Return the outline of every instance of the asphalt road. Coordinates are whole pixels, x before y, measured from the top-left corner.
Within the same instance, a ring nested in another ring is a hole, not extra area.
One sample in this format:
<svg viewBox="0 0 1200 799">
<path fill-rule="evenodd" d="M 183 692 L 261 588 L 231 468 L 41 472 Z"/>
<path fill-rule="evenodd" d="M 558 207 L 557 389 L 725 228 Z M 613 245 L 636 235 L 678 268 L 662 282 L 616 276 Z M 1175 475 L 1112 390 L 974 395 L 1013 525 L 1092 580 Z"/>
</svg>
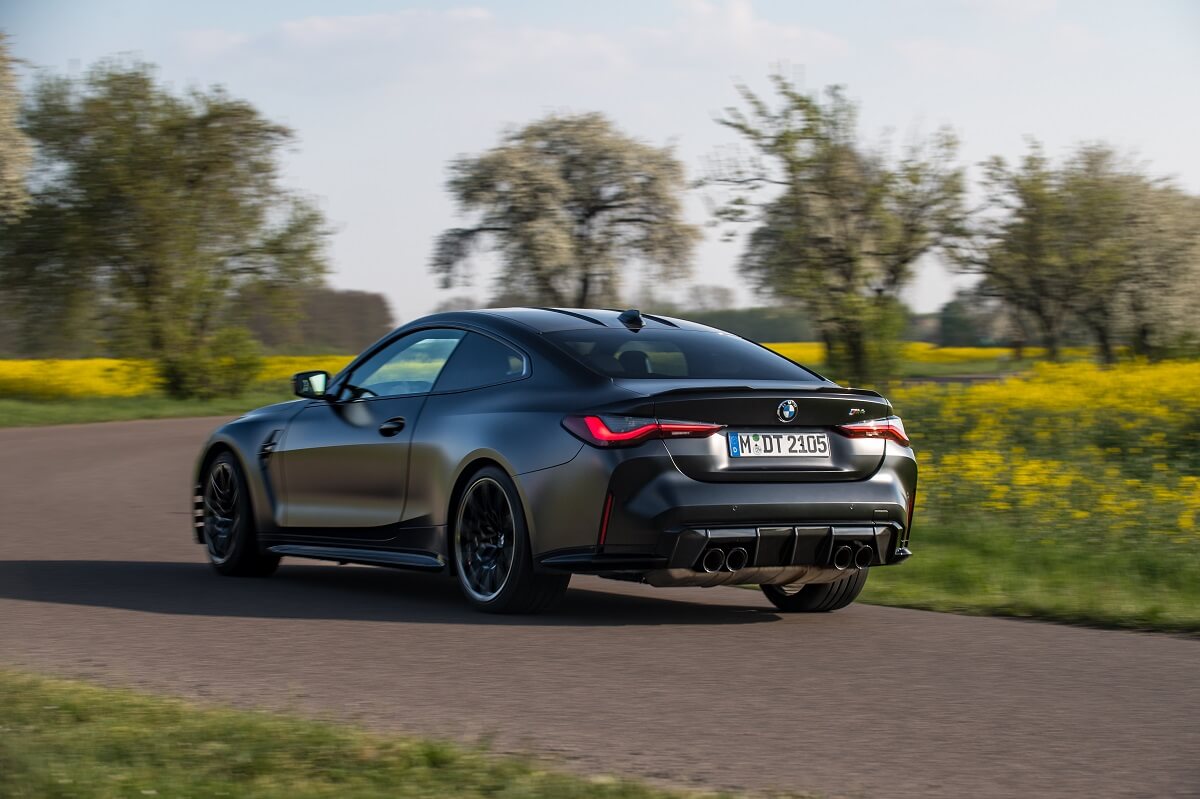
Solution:
<svg viewBox="0 0 1200 799">
<path fill-rule="evenodd" d="M 222 579 L 205 566 L 201 549 L 190 542 L 188 471 L 212 419 L 0 430 L 0 664 L 228 703 L 280 707 L 364 723 L 382 729 L 490 741 L 497 750 L 545 753 L 580 771 L 639 775 L 672 783 L 860 797 L 1200 796 L 1200 640 L 862 606 L 818 616 L 779 616 L 757 592 L 731 588 L 668 590 L 580 578 L 557 613 L 535 618 L 495 618 L 469 611 L 449 580 L 386 570 L 288 562 L 267 580 Z"/>
</svg>

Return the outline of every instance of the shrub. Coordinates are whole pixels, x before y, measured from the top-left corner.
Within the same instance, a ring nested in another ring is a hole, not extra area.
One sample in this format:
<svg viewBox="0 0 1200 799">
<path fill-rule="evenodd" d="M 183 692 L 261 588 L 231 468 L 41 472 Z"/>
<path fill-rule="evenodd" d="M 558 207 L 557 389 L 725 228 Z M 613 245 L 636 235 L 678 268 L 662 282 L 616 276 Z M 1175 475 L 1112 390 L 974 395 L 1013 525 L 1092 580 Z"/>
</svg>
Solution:
<svg viewBox="0 0 1200 799">
<path fill-rule="evenodd" d="M 157 360 L 165 391 L 171 396 L 178 398 L 211 398 L 221 396 L 238 396 L 256 381 L 264 363 L 261 347 L 248 330 L 238 327 L 228 327 L 218 330 L 197 349 L 185 352 L 168 352 Z"/>
</svg>

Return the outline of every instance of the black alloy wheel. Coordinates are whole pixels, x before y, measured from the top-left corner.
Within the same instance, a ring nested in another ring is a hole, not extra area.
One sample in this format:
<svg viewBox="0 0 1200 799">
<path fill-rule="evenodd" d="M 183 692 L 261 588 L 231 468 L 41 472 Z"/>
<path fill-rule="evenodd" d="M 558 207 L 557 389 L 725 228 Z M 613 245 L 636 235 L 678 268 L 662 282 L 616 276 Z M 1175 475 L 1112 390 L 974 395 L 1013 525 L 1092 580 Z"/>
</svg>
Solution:
<svg viewBox="0 0 1200 799">
<path fill-rule="evenodd" d="M 260 552 L 245 479 L 236 458 L 227 452 L 216 457 L 208 466 L 202 488 L 203 512 L 203 537 L 210 564 L 221 574 L 235 576 L 265 576 L 274 572 L 279 565 L 279 556 Z"/>
<path fill-rule="evenodd" d="M 462 491 L 456 507 L 452 543 L 454 567 L 460 587 L 468 600 L 480 610 L 498 613 L 532 613 L 548 608 L 564 594 L 570 579 L 570 574 L 540 573 L 534 569 L 523 505 L 511 478 L 496 466 L 487 466 L 473 474 Z"/>
<path fill-rule="evenodd" d="M 476 602 L 491 602 L 498 596 L 506 585 L 512 570 L 516 536 L 512 508 L 502 487 L 493 478 L 484 476 L 471 483 L 461 502 L 456 528 L 456 556 L 463 588 Z"/>
</svg>

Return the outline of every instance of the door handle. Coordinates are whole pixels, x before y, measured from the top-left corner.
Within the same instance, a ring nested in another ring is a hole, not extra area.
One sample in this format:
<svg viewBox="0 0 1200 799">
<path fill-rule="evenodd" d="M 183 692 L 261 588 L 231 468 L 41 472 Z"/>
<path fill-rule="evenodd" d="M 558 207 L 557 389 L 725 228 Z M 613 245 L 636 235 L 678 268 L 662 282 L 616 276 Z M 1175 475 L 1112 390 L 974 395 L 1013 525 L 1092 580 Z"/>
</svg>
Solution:
<svg viewBox="0 0 1200 799">
<path fill-rule="evenodd" d="M 386 421 L 379 426 L 379 433 L 385 437 L 392 437 L 396 435 L 404 429 L 406 421 L 404 417 L 395 417 Z"/>
</svg>

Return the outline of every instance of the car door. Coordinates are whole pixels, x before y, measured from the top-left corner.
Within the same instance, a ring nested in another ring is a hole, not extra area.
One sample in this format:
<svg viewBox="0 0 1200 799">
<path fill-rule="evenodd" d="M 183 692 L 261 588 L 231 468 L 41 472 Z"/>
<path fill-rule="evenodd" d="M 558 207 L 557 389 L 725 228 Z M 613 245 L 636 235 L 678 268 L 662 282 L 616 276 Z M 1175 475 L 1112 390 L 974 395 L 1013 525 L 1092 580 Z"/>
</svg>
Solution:
<svg viewBox="0 0 1200 799">
<path fill-rule="evenodd" d="M 281 466 L 284 506 L 282 525 L 293 535 L 310 535 L 318 538 L 345 539 L 346 543 L 389 540 L 397 535 L 396 525 L 404 520 L 412 432 L 427 397 L 447 361 L 463 337 L 465 331 L 441 328 L 412 332 L 386 343 L 331 386 L 331 398 L 311 402 L 290 422 L 276 455 Z"/>
</svg>

